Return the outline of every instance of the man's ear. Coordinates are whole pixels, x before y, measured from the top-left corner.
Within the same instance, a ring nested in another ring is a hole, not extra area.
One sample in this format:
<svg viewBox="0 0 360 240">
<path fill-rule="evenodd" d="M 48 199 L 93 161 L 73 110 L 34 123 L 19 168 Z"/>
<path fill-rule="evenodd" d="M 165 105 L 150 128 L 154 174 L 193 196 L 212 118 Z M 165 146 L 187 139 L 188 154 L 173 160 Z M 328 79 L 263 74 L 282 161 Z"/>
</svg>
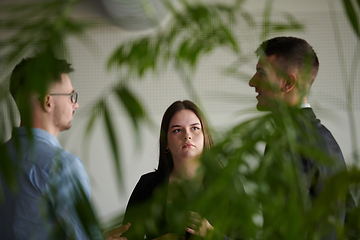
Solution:
<svg viewBox="0 0 360 240">
<path fill-rule="evenodd" d="M 51 101 L 51 97 L 50 95 L 46 95 L 43 102 L 42 101 L 42 106 L 44 110 L 44 111 L 49 112 L 51 112 L 53 107 L 53 102 Z"/>
<path fill-rule="evenodd" d="M 284 92 L 288 92 L 292 90 L 295 86 L 297 82 L 297 77 L 296 75 L 292 73 L 288 73 L 284 78 L 284 84 L 282 90 Z"/>
</svg>

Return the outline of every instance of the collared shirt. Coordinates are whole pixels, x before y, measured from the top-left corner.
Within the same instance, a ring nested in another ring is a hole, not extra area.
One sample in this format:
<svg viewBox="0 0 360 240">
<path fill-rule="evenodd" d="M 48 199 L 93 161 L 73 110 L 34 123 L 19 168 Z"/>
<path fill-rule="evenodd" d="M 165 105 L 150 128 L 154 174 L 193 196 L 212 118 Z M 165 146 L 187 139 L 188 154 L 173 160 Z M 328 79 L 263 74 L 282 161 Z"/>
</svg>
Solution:
<svg viewBox="0 0 360 240">
<path fill-rule="evenodd" d="M 308 103 L 301 103 L 300 108 L 311 108 L 311 105 Z"/>
<path fill-rule="evenodd" d="M 5 203 L 0 203 L 0 236 L 8 236 L 10 240 L 14 238 L 19 239 L 88 239 L 87 235 L 80 221 L 76 208 L 85 199 L 86 202 L 90 202 L 90 182 L 84 167 L 80 159 L 67 151 L 63 150 L 57 138 L 49 133 L 41 129 L 32 128 L 33 139 L 29 138 L 24 127 L 13 129 L 12 138 L 4 145 L 17 171 L 17 182 L 18 190 L 15 194 L 10 192 L 3 182 L 5 197 Z M 96 225 L 92 230 L 95 238 L 101 238 L 101 233 Z M 93 212 L 91 204 L 87 210 Z"/>
</svg>

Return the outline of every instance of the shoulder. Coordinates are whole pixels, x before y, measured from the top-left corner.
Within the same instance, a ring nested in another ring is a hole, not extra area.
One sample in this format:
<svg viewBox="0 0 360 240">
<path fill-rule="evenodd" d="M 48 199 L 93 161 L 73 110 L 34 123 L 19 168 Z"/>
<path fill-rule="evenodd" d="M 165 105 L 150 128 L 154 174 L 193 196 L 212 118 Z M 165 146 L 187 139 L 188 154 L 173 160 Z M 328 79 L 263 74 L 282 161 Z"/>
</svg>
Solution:
<svg viewBox="0 0 360 240">
<path fill-rule="evenodd" d="M 85 190 L 89 195 L 90 191 L 90 182 L 84 166 L 80 158 L 69 152 L 61 148 L 54 148 L 51 154 L 49 154 L 47 159 L 43 159 L 43 161 L 38 161 L 35 166 L 43 174 L 47 174 L 49 178 L 47 182 L 51 185 L 64 185 L 64 186 L 68 185 L 70 186 L 76 182 L 80 183 Z"/>
<path fill-rule="evenodd" d="M 330 131 L 325 126 L 321 124 L 318 128 L 319 129 L 319 133 L 325 144 L 327 151 L 332 155 L 339 155 L 339 157 L 343 158 L 341 149 L 338 143 L 335 138 Z"/>
<path fill-rule="evenodd" d="M 142 175 L 136 185 L 135 190 L 140 188 L 141 189 L 152 189 L 161 183 L 163 180 L 164 179 L 158 171 L 153 171 L 155 172 L 150 172 Z"/>
<path fill-rule="evenodd" d="M 320 119 L 316 117 L 316 116 L 311 108 L 310 108 L 302 110 L 306 113 L 306 115 L 307 117 L 312 124 L 317 130 L 321 138 L 327 143 L 336 144 L 337 146 L 337 143 L 334 137 L 330 131 L 330 130 L 325 127 L 322 123 Z"/>
<path fill-rule="evenodd" d="M 54 156 L 54 160 L 57 162 L 58 159 L 60 161 L 64 168 L 68 168 L 80 171 L 85 171 L 84 165 L 83 164 L 79 157 L 63 149 L 60 149 L 58 153 Z"/>
<path fill-rule="evenodd" d="M 80 158 L 65 150 L 61 148 L 52 146 L 51 145 L 47 146 L 43 145 L 36 153 L 38 161 L 36 161 L 36 166 L 41 169 L 47 172 L 53 171 L 55 168 L 58 171 L 85 171 L 84 166 Z"/>
<path fill-rule="evenodd" d="M 70 200 L 70 198 L 76 194 L 80 194 L 82 191 L 90 200 L 91 192 L 90 181 L 84 166 L 80 159 L 76 156 L 67 151 L 63 150 L 58 153 L 58 156 L 55 156 L 49 174 L 49 179 L 48 183 L 49 191 L 52 187 L 57 189 L 57 193 L 51 192 L 50 195 L 56 195 L 60 198 L 59 196 L 68 196 Z"/>
<path fill-rule="evenodd" d="M 163 183 L 165 178 L 157 171 L 147 173 L 141 176 L 132 193 L 129 202 L 130 204 L 133 203 L 137 202 L 142 201 L 151 197 L 154 190 L 158 187 Z"/>
<path fill-rule="evenodd" d="M 160 178 L 160 176 L 159 172 L 155 170 L 155 171 L 144 174 L 141 176 L 139 181 L 142 181 L 155 180 L 159 178 Z"/>
<path fill-rule="evenodd" d="M 320 119 L 314 117 L 314 118 L 311 119 L 311 121 L 316 128 L 321 138 L 328 147 L 330 147 L 330 149 L 339 150 L 340 150 L 340 148 L 335 138 L 329 129 L 323 125 Z"/>
<path fill-rule="evenodd" d="M 76 177 L 80 180 L 85 177 L 87 180 L 87 174 L 84 166 L 80 158 L 73 154 L 65 150 L 61 149 L 59 149 L 54 155 L 53 159 L 52 160 L 51 172 L 55 174 L 57 174 L 61 176 L 68 176 L 72 178 Z"/>
<path fill-rule="evenodd" d="M 333 135 L 330 130 L 321 123 L 320 119 L 313 117 L 311 120 L 314 126 L 317 130 L 319 137 L 319 139 L 317 143 L 321 149 L 333 159 L 335 160 L 337 166 L 338 165 L 344 166 L 345 164 L 341 149 L 338 143 Z"/>
</svg>

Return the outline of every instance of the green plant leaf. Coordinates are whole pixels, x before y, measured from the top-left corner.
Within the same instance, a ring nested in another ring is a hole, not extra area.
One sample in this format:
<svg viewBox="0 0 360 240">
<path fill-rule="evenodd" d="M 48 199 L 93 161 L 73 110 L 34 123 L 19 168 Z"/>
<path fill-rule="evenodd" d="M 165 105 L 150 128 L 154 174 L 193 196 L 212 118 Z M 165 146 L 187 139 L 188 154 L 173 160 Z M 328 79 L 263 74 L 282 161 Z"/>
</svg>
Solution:
<svg viewBox="0 0 360 240">
<path fill-rule="evenodd" d="M 9 156 L 7 151 L 5 147 L 6 146 L 2 144 L 0 147 L 1 164 L 0 165 L 0 173 L 4 180 L 6 185 L 7 185 L 12 192 L 15 192 L 17 189 L 17 183 L 16 174 L 17 172 L 15 166 Z M 0 189 L 0 202 L 1 202 L 3 198 L 2 189 Z"/>
<path fill-rule="evenodd" d="M 89 239 L 96 240 L 100 240 L 102 236 L 101 237 L 100 235 L 95 233 L 100 233 L 100 230 L 95 213 L 94 214 L 92 206 L 77 177 L 72 178 L 74 179 L 73 183 L 75 187 L 74 187 L 77 191 L 75 192 L 75 196 L 71 196 L 75 199 L 75 209 L 82 225 L 89 238 Z"/>
<path fill-rule="evenodd" d="M 224 34 L 224 38 L 225 36 L 227 40 L 227 42 L 229 42 L 232 47 L 232 49 L 235 53 L 239 53 L 240 50 L 236 40 L 235 39 L 235 38 L 229 28 L 227 27 L 223 24 L 221 24 L 220 28 Z"/>
<path fill-rule="evenodd" d="M 208 8 L 202 5 L 195 5 L 193 6 L 189 4 L 185 1 L 182 1 L 186 4 L 184 4 L 187 9 L 186 10 L 188 14 L 188 15 L 191 19 L 194 22 L 200 27 L 202 26 L 204 22 L 209 21 L 211 14 Z"/>
<path fill-rule="evenodd" d="M 108 139 L 110 144 L 110 148 L 113 156 L 113 162 L 115 166 L 116 173 L 119 187 L 123 185 L 122 184 L 121 161 L 119 151 L 120 146 L 118 143 L 118 139 L 116 136 L 116 134 L 114 126 L 107 104 L 104 99 L 99 102 L 103 111 L 104 122 Z"/>
<path fill-rule="evenodd" d="M 241 14 L 242 18 L 245 19 L 246 23 L 250 26 L 248 27 L 254 27 L 256 23 L 251 14 L 247 12 L 243 11 Z"/>
<path fill-rule="evenodd" d="M 305 26 L 298 21 L 290 14 L 286 13 L 288 14 L 285 14 L 285 18 L 287 19 L 287 23 L 271 23 L 270 25 L 271 31 L 276 32 L 292 31 L 296 31 L 303 30 Z"/>
<path fill-rule="evenodd" d="M 117 65 L 123 65 L 121 64 L 126 63 L 127 57 L 126 57 L 124 52 L 125 47 L 124 45 L 120 45 L 112 54 L 109 59 L 107 63 L 107 69 L 109 70 L 113 67 Z"/>
<path fill-rule="evenodd" d="M 142 121 L 147 119 L 147 115 L 144 108 L 141 103 L 133 93 L 127 87 L 123 85 L 120 85 L 114 89 L 116 95 L 119 101 L 128 114 L 132 121 L 133 126 L 135 131 L 138 133 L 139 129 L 139 123 Z"/>
<path fill-rule="evenodd" d="M 356 12 L 354 5 L 353 5 L 351 0 L 343 0 L 343 2 L 346 12 L 348 19 L 350 22 L 350 23 L 358 38 L 360 38 L 360 33 L 359 18 L 357 13 Z M 360 9 L 360 1 L 358 0 L 357 2 Z"/>
<path fill-rule="evenodd" d="M 93 131 L 96 120 L 103 116 L 104 120 L 104 123 L 108 140 L 110 144 L 110 150 L 112 154 L 113 158 L 113 162 L 115 166 L 115 174 L 116 172 L 119 187 L 122 187 L 121 160 L 119 152 L 120 145 L 118 144 L 118 140 L 115 134 L 115 129 L 109 112 L 108 107 L 104 99 L 100 99 L 99 101 L 95 103 L 90 112 L 90 116 L 87 123 L 85 132 L 84 137 L 84 141 L 83 148 L 88 148 L 90 137 L 91 132 Z"/>
<path fill-rule="evenodd" d="M 85 132 L 84 137 L 83 139 L 85 143 L 88 143 L 90 136 L 91 132 L 93 131 L 94 125 L 96 121 L 101 115 L 104 112 L 102 100 L 98 101 L 100 102 L 95 103 L 90 111 L 90 116 L 87 123 Z"/>
<path fill-rule="evenodd" d="M 265 8 L 263 14 L 262 29 L 261 40 L 263 41 L 268 38 L 267 37 L 269 33 L 270 20 L 270 16 L 272 11 L 272 8 L 273 0 L 267 0 L 265 6 Z"/>
</svg>

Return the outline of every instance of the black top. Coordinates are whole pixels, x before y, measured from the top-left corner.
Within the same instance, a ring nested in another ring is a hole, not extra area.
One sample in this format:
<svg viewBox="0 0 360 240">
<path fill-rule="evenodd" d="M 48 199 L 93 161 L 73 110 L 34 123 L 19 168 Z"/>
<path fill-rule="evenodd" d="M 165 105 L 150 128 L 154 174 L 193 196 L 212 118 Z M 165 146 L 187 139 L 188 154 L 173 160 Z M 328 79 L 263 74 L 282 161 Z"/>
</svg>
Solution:
<svg viewBox="0 0 360 240">
<path fill-rule="evenodd" d="M 187 213 L 191 211 L 199 213 L 206 218 L 205 214 L 200 213 L 201 210 L 197 209 L 195 205 L 196 199 L 203 191 L 208 184 L 208 180 L 205 175 L 201 183 L 196 184 L 192 181 L 185 181 L 181 185 L 172 184 L 171 189 L 168 188 L 169 182 L 169 174 L 163 174 L 158 171 L 154 171 L 141 176 L 130 197 L 126 210 L 123 223 L 131 222 L 132 224 L 128 231 L 123 235 L 130 240 L 137 239 L 144 239 L 144 235 L 148 239 L 152 239 L 170 233 L 185 237 L 187 240 L 191 235 L 191 239 L 199 238 L 190 234 L 185 230 L 188 225 L 187 221 L 188 217 Z M 168 194 L 173 198 L 170 204 L 168 201 Z M 207 218 L 210 222 L 211 220 Z"/>
<path fill-rule="evenodd" d="M 169 216 L 171 207 L 167 202 L 168 188 L 169 176 L 162 174 L 158 171 L 155 171 L 142 175 L 131 195 L 127 206 L 124 218 L 124 223 L 130 222 L 132 225 L 127 232 L 123 235 L 129 239 L 143 239 L 145 235 L 147 239 L 152 239 L 168 233 L 173 233 L 182 236 L 188 235 L 185 230 L 185 224 L 182 228 L 178 226 L 182 226 L 181 222 L 173 222 L 173 219 L 180 219 L 181 217 L 170 217 L 171 221 L 167 221 L 167 216 Z M 185 209 L 182 209 L 183 214 Z"/>
</svg>

